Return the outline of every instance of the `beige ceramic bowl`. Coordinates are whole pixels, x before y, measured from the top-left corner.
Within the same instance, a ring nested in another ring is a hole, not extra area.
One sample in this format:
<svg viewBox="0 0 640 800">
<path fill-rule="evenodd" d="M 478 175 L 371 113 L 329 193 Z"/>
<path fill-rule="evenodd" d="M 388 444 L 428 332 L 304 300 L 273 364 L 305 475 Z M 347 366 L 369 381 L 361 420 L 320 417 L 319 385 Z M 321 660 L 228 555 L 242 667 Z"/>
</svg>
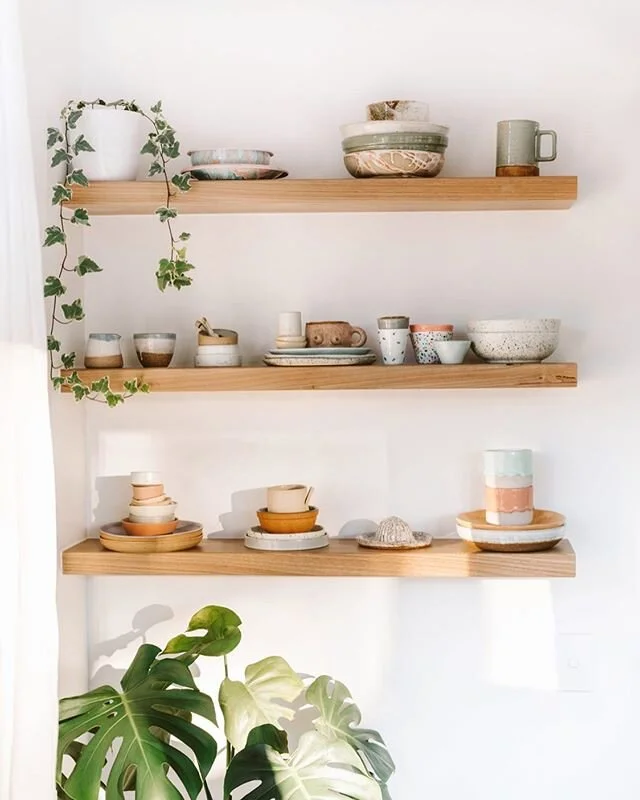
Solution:
<svg viewBox="0 0 640 800">
<path fill-rule="evenodd" d="M 134 499 L 139 500 L 148 500 L 153 498 L 162 497 L 164 494 L 164 488 L 163 484 L 159 483 L 158 484 L 154 484 L 142 486 L 133 486 L 132 489 Z"/>
<path fill-rule="evenodd" d="M 163 505 L 129 506 L 129 516 L 132 520 L 137 522 L 146 521 L 158 522 L 159 521 L 168 521 L 174 519 L 177 505 L 174 501 Z"/>
<path fill-rule="evenodd" d="M 166 535 L 174 533 L 178 524 L 178 519 L 160 523 L 142 522 L 135 522 L 129 519 L 124 519 L 122 522 L 123 527 L 128 534 L 136 536 L 153 536 Z"/>
<path fill-rule="evenodd" d="M 265 532 L 277 534 L 278 533 L 290 534 L 299 533 L 306 533 L 312 530 L 316 523 L 319 511 L 317 507 L 311 506 L 308 511 L 293 513 L 280 513 L 270 512 L 265 508 L 258 510 L 257 514 L 260 525 Z"/>
</svg>

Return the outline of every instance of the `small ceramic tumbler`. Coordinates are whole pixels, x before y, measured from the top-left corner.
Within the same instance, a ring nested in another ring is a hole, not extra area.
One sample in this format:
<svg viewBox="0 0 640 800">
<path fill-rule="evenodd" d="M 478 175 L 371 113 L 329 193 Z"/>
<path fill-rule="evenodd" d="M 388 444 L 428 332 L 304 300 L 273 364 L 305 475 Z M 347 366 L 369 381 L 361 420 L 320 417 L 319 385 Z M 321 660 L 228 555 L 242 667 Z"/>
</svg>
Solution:
<svg viewBox="0 0 640 800">
<path fill-rule="evenodd" d="M 485 506 L 486 523 L 501 526 L 511 526 L 529 525 L 533 518 L 533 459 L 531 450 L 487 450 L 484 454 Z"/>
<path fill-rule="evenodd" d="M 409 317 L 403 316 L 387 316 L 378 318 L 378 340 L 380 347 L 384 365 L 400 365 L 404 363 L 407 344 L 409 336 Z"/>
<path fill-rule="evenodd" d="M 278 320 L 278 336 L 290 337 L 294 337 L 298 338 L 302 337 L 302 317 L 301 312 L 297 311 L 291 312 L 280 312 Z"/>
<path fill-rule="evenodd" d="M 120 342 L 121 336 L 115 333 L 91 333 L 88 338 L 85 351 L 84 363 L 86 368 L 101 368 L 106 369 L 123 367 L 123 359 Z"/>
<path fill-rule="evenodd" d="M 538 122 L 530 120 L 506 120 L 497 123 L 496 177 L 526 177 L 539 175 L 538 163 L 553 161 L 557 156 L 557 133 L 552 130 L 541 130 Z M 543 136 L 549 136 L 551 140 L 551 152 L 546 157 L 542 155 L 542 140 Z"/>
</svg>

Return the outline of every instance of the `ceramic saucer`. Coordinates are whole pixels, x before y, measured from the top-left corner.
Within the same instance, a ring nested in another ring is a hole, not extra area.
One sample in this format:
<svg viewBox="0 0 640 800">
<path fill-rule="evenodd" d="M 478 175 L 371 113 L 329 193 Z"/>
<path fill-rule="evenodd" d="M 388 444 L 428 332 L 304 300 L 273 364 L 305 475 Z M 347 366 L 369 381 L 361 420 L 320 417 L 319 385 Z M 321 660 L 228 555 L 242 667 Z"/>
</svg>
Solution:
<svg viewBox="0 0 640 800">
<path fill-rule="evenodd" d="M 302 534 L 270 534 L 265 532 L 257 526 L 248 531 L 244 539 L 244 546 L 250 549 L 282 552 L 291 551 L 299 551 L 317 549 L 327 547 L 329 543 L 329 537 L 321 526 L 316 526 L 311 532 Z"/>
<path fill-rule="evenodd" d="M 271 166 L 248 164 L 214 164 L 210 165 L 201 165 L 183 170 L 182 174 L 188 174 L 199 180 L 256 180 L 277 179 L 286 177 L 288 172 Z"/>
<path fill-rule="evenodd" d="M 427 547 L 432 543 L 433 538 L 430 534 L 419 532 L 413 532 L 414 541 L 410 542 L 404 542 L 392 543 L 381 541 L 377 532 L 373 532 L 355 537 L 358 544 L 364 547 L 379 549 L 394 550 L 400 550 L 415 549 Z"/>
<path fill-rule="evenodd" d="M 264 363 L 270 366 L 289 367 L 320 366 L 348 366 L 367 365 L 375 363 L 376 359 L 376 355 L 372 353 L 368 355 L 330 356 L 314 356 L 302 355 L 278 356 L 271 354 L 264 355 Z"/>
<path fill-rule="evenodd" d="M 105 525 L 100 528 L 100 542 L 108 550 L 125 553 L 148 553 L 175 552 L 192 548 L 199 544 L 202 539 L 203 529 L 202 524 L 191 521 L 179 521 L 176 531 L 171 534 L 152 536 L 135 536 L 127 534 L 120 522 Z"/>
<path fill-rule="evenodd" d="M 270 350 L 269 353 L 273 355 L 312 356 L 327 356 L 332 357 L 345 356 L 368 355 L 372 354 L 371 348 L 365 347 L 331 347 L 327 348 L 317 347 L 306 347 L 302 348 L 280 348 Z"/>
</svg>

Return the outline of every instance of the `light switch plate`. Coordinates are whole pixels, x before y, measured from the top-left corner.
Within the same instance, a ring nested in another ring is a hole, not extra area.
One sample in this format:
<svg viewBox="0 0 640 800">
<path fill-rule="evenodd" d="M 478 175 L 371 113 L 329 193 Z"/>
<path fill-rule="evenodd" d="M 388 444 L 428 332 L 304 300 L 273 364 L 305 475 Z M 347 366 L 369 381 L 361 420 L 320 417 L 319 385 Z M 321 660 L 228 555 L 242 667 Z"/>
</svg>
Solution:
<svg viewBox="0 0 640 800">
<path fill-rule="evenodd" d="M 558 691 L 567 692 L 581 692 L 586 693 L 594 691 L 595 685 L 595 670 L 593 638 L 591 634 L 558 634 L 556 638 L 556 652 Z"/>
</svg>

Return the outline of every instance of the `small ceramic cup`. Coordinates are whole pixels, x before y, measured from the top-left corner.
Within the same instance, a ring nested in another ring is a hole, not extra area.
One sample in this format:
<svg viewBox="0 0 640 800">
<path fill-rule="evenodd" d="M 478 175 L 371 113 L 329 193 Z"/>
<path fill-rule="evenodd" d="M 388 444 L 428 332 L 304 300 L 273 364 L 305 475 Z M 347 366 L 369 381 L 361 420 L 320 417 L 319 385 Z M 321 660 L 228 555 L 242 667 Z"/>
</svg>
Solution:
<svg viewBox="0 0 640 800">
<path fill-rule="evenodd" d="M 409 317 L 400 315 L 392 315 L 390 316 L 385 316 L 378 318 L 377 322 L 378 324 L 378 330 L 409 329 Z"/>
<path fill-rule="evenodd" d="M 114 333 L 91 333 L 88 338 L 85 351 L 84 363 L 86 368 L 102 368 L 107 369 L 123 367 L 123 358 L 121 350 L 121 335 Z"/>
<path fill-rule="evenodd" d="M 278 320 L 278 336 L 302 337 L 302 314 L 298 311 L 292 312 L 280 312 Z"/>
<path fill-rule="evenodd" d="M 442 364 L 462 364 L 470 348 L 471 342 L 466 340 L 438 341 L 434 342 L 433 346 L 439 359 Z"/>
<path fill-rule="evenodd" d="M 156 486 L 162 484 L 161 472 L 155 471 L 150 471 L 135 471 L 131 473 L 130 478 L 131 484 L 134 486 Z"/>
<path fill-rule="evenodd" d="M 517 476 L 529 476 L 533 474 L 533 454 L 531 449 L 496 449 L 494 450 L 486 450 L 483 455 L 484 463 L 484 471 L 486 475 Z"/>
<path fill-rule="evenodd" d="M 307 511 L 309 507 L 304 501 L 308 493 L 308 487 L 298 484 L 291 484 L 287 485 L 276 485 L 267 488 L 267 511 L 274 513 L 293 513 Z"/>
<path fill-rule="evenodd" d="M 453 334 L 453 325 L 438 325 L 418 324 L 410 326 L 411 339 L 417 364 L 436 364 L 441 362 L 434 346 L 436 342 L 452 340 Z"/>
<path fill-rule="evenodd" d="M 488 524 L 497 525 L 530 525 L 533 519 L 533 455 L 530 449 L 520 450 L 488 450 L 484 452 L 485 508 L 485 516 Z"/>
<path fill-rule="evenodd" d="M 171 362 L 175 350 L 176 340 L 176 333 L 137 333 L 133 335 L 133 339 L 138 359 L 143 367 L 147 368 L 158 367 L 168 367 Z"/>
</svg>

